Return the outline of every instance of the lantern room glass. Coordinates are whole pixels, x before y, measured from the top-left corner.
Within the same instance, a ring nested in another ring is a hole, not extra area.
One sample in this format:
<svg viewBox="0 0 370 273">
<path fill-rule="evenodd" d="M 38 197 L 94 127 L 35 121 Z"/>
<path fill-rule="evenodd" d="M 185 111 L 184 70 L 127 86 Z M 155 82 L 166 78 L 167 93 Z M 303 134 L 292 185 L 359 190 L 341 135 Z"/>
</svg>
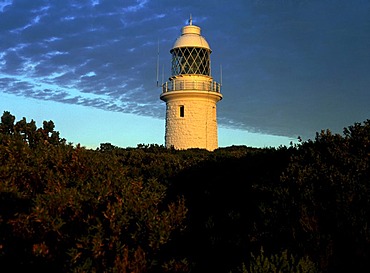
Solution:
<svg viewBox="0 0 370 273">
<path fill-rule="evenodd" d="M 189 74 L 198 74 L 203 75 L 210 76 L 210 50 L 205 48 L 193 47 L 184 47 L 180 48 L 175 48 L 171 50 L 172 56 L 172 75 Z"/>
</svg>

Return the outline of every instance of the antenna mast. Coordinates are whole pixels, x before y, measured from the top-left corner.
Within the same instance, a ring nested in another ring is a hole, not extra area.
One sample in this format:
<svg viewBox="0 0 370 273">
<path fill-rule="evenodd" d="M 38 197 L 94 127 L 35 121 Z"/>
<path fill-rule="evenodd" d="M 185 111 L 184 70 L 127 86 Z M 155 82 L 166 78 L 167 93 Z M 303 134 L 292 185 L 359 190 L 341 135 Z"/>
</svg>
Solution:
<svg viewBox="0 0 370 273">
<path fill-rule="evenodd" d="M 220 65 L 220 86 L 222 86 L 222 65 Z"/>
<path fill-rule="evenodd" d="M 161 85 L 163 86 L 164 82 L 164 65 L 162 65 L 162 81 Z"/>
<path fill-rule="evenodd" d="M 157 62 L 156 73 L 156 77 L 157 87 L 159 87 L 159 39 L 158 37 L 158 41 L 157 56 Z"/>
</svg>

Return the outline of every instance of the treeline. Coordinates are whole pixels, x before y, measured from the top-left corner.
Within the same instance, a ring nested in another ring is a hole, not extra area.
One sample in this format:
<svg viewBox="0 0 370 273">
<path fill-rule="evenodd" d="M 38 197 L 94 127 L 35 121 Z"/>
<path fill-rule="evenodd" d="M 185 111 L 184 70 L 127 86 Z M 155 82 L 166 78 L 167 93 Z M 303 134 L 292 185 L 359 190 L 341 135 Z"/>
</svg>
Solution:
<svg viewBox="0 0 370 273">
<path fill-rule="evenodd" d="M 72 144 L 61 138 L 52 121 L 44 122 L 40 129 L 32 119 L 29 123 L 25 118 L 18 121 L 7 111 L 1 116 L 0 133 L 0 266 L 14 272 L 34 270 L 38 272 L 212 272 L 229 273 L 286 272 L 370 272 L 370 170 L 369 166 L 370 144 L 370 120 L 344 128 L 343 135 L 333 134 L 328 130 L 317 133 L 315 139 L 286 147 L 270 148 L 252 148 L 244 146 L 234 146 L 218 149 L 213 152 L 197 149 L 180 151 L 153 144 L 139 145 L 135 148 L 120 148 L 104 142 L 96 151 Z"/>
</svg>

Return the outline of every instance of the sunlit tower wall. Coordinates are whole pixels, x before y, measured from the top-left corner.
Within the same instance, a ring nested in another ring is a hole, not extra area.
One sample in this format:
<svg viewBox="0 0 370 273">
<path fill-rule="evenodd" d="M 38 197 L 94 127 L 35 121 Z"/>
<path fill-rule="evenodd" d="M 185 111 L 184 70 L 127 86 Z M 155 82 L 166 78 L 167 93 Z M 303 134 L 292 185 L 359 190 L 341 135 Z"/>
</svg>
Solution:
<svg viewBox="0 0 370 273">
<path fill-rule="evenodd" d="M 216 103 L 222 99 L 221 88 L 221 84 L 214 81 L 211 75 L 211 62 L 210 55 L 212 51 L 206 39 L 202 36 L 200 27 L 193 25 L 190 18 L 189 25 L 183 26 L 181 36 L 177 38 L 170 52 L 172 56 L 171 75 L 168 82 L 163 84 L 160 99 L 166 102 L 165 144 L 167 148 L 173 147 L 177 149 L 200 148 L 212 151 L 218 148 L 218 139 L 217 116 Z"/>
</svg>

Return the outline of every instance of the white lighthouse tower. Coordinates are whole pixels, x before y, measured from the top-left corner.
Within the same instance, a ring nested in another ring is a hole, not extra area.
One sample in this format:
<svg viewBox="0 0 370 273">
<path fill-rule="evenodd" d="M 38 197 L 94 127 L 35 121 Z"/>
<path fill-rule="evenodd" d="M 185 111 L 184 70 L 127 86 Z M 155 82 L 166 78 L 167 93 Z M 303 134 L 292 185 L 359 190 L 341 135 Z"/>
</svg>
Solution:
<svg viewBox="0 0 370 273">
<path fill-rule="evenodd" d="M 216 107 L 216 103 L 222 99 L 221 89 L 221 85 L 213 80 L 211 73 L 211 64 L 210 55 L 212 51 L 209 45 L 201 33 L 200 27 L 193 25 L 191 17 L 188 25 L 183 27 L 181 36 L 177 38 L 172 49 L 169 51 L 172 55 L 172 63 L 171 76 L 168 82 L 164 83 L 160 99 L 166 102 L 166 120 L 165 143 L 167 148 L 173 147 L 177 149 L 200 148 L 212 151 L 218 148 L 217 118 Z"/>
</svg>

